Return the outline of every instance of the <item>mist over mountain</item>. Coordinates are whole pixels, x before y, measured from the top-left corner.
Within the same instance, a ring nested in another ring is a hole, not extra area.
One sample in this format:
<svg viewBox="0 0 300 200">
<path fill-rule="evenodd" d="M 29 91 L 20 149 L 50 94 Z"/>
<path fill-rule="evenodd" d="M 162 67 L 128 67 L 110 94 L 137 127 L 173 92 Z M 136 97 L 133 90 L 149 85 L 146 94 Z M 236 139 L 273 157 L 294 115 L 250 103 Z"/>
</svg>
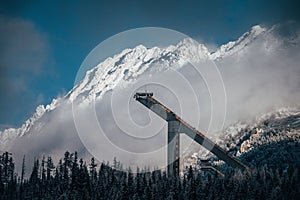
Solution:
<svg viewBox="0 0 300 200">
<path fill-rule="evenodd" d="M 154 96 L 160 100 L 194 126 L 210 136 L 217 136 L 227 126 L 238 121 L 249 122 L 255 117 L 281 108 L 292 107 L 299 110 L 300 66 L 300 28 L 294 23 L 290 23 L 276 25 L 268 29 L 261 26 L 255 26 L 236 40 L 220 46 L 216 52 L 209 52 L 205 45 L 201 44 L 190 38 L 186 38 L 177 44 L 162 48 L 156 47 L 150 48 L 140 45 L 132 49 L 125 49 L 120 53 L 108 58 L 87 72 L 82 81 L 78 84 L 65 96 L 54 99 L 51 104 L 38 106 L 35 113 L 19 128 L 9 128 L 0 132 L 0 143 L 1 151 L 9 151 L 13 153 L 17 161 L 21 161 L 24 154 L 32 156 L 51 155 L 54 159 L 65 151 L 77 151 L 82 156 L 94 156 L 99 160 L 111 160 L 115 156 L 124 164 L 133 166 L 140 165 L 146 165 L 164 167 L 166 160 L 166 123 L 134 101 L 133 96 L 136 91 L 147 90 L 154 92 Z M 209 73 L 212 68 L 218 69 L 223 81 L 216 80 L 216 84 L 206 84 L 215 79 Z M 182 151 L 187 151 L 191 141 L 183 137 L 182 142 Z M 211 98 L 216 99 L 211 103 Z M 214 121 L 210 122 L 211 117 Z"/>
</svg>

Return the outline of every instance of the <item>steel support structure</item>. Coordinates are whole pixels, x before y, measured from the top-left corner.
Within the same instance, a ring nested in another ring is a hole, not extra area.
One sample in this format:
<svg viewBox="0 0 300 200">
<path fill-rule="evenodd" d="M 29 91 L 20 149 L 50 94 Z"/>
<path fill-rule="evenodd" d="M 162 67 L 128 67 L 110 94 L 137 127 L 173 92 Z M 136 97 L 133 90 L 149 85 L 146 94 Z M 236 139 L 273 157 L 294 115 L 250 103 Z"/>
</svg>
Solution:
<svg viewBox="0 0 300 200">
<path fill-rule="evenodd" d="M 228 155 L 226 151 L 212 141 L 199 131 L 197 130 L 182 119 L 168 108 L 158 101 L 152 97 L 154 93 L 136 93 L 134 96 L 135 99 L 158 115 L 162 118 L 168 122 L 168 148 L 167 153 L 168 169 L 167 171 L 169 176 L 178 175 L 179 173 L 179 148 L 180 140 L 179 133 L 184 133 L 218 157 L 220 159 L 224 161 L 231 166 L 243 170 L 249 168 L 241 162 L 236 158 L 234 156 Z"/>
</svg>

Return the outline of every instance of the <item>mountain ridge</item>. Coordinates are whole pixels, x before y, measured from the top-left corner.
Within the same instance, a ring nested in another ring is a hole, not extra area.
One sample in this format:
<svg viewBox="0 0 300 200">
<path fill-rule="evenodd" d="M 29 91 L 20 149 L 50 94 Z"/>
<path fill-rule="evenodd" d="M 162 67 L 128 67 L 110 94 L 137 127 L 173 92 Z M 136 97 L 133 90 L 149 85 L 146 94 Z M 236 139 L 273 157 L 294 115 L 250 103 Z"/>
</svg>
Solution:
<svg viewBox="0 0 300 200">
<path fill-rule="evenodd" d="M 245 164 L 251 167 L 261 167 L 266 164 L 271 167 L 285 168 L 290 164 L 300 164 L 300 108 L 289 108 L 282 108 L 272 112 L 266 113 L 247 123 L 239 122 L 231 125 L 224 129 L 223 133 L 214 139 L 216 143 L 222 147 L 229 154 L 238 157 Z M 183 156 L 185 159 L 182 165 L 183 169 L 190 166 L 190 165 L 195 167 L 201 169 L 201 160 L 209 160 L 209 163 L 218 167 L 223 167 L 224 162 L 217 159 L 215 155 L 202 148 L 199 150 L 194 150 L 193 153 L 188 153 L 192 156 Z M 267 155 L 264 151 L 268 152 Z"/>
<path fill-rule="evenodd" d="M 256 25 L 247 32 L 242 35 L 238 40 L 222 45 L 215 53 L 210 53 L 204 44 L 200 44 L 191 38 L 185 38 L 176 45 L 171 45 L 165 48 L 157 48 L 159 47 L 147 48 L 141 44 L 131 49 L 125 49 L 120 53 L 106 59 L 93 68 L 87 71 L 85 76 L 80 83 L 73 87 L 73 89 L 63 97 L 54 100 L 48 106 L 40 105 L 38 106 L 35 113 L 19 128 L 9 128 L 0 132 L 0 139 L 1 147 L 7 148 L 6 143 L 10 143 L 10 140 L 14 140 L 15 138 L 24 136 L 42 117 L 46 113 L 55 109 L 64 101 L 71 103 L 75 101 L 79 101 L 87 103 L 103 96 L 108 91 L 113 89 L 122 81 L 129 82 L 134 80 L 145 71 L 149 69 L 152 64 L 158 63 L 162 67 L 162 71 L 166 70 L 171 67 L 179 67 L 187 61 L 195 62 L 208 59 L 217 62 L 229 56 L 241 51 L 258 37 L 267 32 L 266 29 L 258 25 Z"/>
</svg>

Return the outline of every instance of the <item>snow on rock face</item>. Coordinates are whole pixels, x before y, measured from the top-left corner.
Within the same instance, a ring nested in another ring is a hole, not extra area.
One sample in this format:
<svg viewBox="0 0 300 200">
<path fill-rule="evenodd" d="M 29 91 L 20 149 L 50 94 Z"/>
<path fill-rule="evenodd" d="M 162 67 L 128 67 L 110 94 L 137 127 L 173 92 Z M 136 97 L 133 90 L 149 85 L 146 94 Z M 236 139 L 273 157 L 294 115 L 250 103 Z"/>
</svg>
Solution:
<svg viewBox="0 0 300 200">
<path fill-rule="evenodd" d="M 187 39 L 183 39 L 176 47 L 177 47 L 175 51 L 174 52 L 182 58 L 187 58 L 192 62 L 197 62 L 203 60 L 209 59 L 210 53 L 206 47 L 205 45 L 197 43 L 197 42 L 189 38 L 185 38 Z"/>
<path fill-rule="evenodd" d="M 224 57 L 231 55 L 240 51 L 245 47 L 252 42 L 260 35 L 266 31 L 266 29 L 258 25 L 254 26 L 253 26 L 251 30 L 243 34 L 238 40 L 230 42 L 226 44 L 221 46 L 216 52 L 211 54 L 210 56 L 212 60 L 219 60 L 223 58 Z"/>
<path fill-rule="evenodd" d="M 86 72 L 86 74 L 82 81 L 77 85 L 64 97 L 58 100 L 54 99 L 51 104 L 45 106 L 41 105 L 37 107 L 36 111 L 31 118 L 26 121 L 20 128 L 10 128 L 0 132 L 0 140 L 1 148 L 4 149 L 11 140 L 24 135 L 36 124 L 40 123 L 42 117 L 46 113 L 55 109 L 59 106 L 61 101 L 69 103 L 75 101 L 83 103 L 88 103 L 96 99 L 101 99 L 104 94 L 121 84 L 129 83 L 135 80 L 147 70 L 151 70 L 155 72 L 164 71 L 172 67 L 174 68 L 182 66 L 186 61 L 197 62 L 207 60 L 219 60 L 240 51 L 252 42 L 258 37 L 266 32 L 266 29 L 259 26 L 255 26 L 249 31 L 242 35 L 238 40 L 221 46 L 215 53 L 211 54 L 205 46 L 189 38 L 184 39 L 176 45 L 171 45 L 165 48 L 160 48 L 156 47 L 148 48 L 142 45 L 137 46 L 132 49 L 125 49 L 120 53 L 106 59 L 93 68 Z M 36 127 L 42 127 L 42 124 L 41 124 Z"/>
<path fill-rule="evenodd" d="M 273 143 L 279 143 L 285 141 L 289 141 L 288 145 L 300 144 L 300 108 L 282 108 L 274 112 L 270 112 L 262 115 L 258 117 L 252 122 L 244 123 L 239 122 L 228 127 L 224 130 L 223 134 L 216 138 L 211 138 L 213 140 L 230 154 L 238 157 L 243 156 L 255 149 L 264 145 L 269 145 Z M 220 165 L 225 163 L 222 161 L 218 161 L 213 154 L 205 150 L 201 149 L 196 153 L 184 155 L 183 160 L 184 166 L 196 166 L 200 159 L 204 159 L 215 160 L 212 162 L 216 165 Z M 277 149 L 274 149 L 274 153 L 278 151 Z"/>
<path fill-rule="evenodd" d="M 154 48 L 147 48 L 143 45 L 139 45 L 132 49 L 125 49 L 120 53 L 106 59 L 93 68 L 86 72 L 84 79 L 77 85 L 63 98 L 59 100 L 54 99 L 51 104 L 44 106 L 42 105 L 38 106 L 33 116 L 26 121 L 20 128 L 10 128 L 6 129 L 0 133 L 0 139 L 1 149 L 5 149 L 11 141 L 26 134 L 33 126 L 35 124 L 41 128 L 42 124 L 38 125 L 39 121 L 46 112 L 53 110 L 60 104 L 59 101 L 71 102 L 76 101 L 82 103 L 88 103 L 96 99 L 101 99 L 106 92 L 114 89 L 121 81 L 130 83 L 136 79 L 148 69 L 155 71 L 167 70 L 168 68 L 182 65 L 185 61 L 197 61 L 209 58 L 209 53 L 207 49 L 203 44 L 199 44 L 191 39 L 184 39 L 174 47 L 174 45 L 164 48 L 152 47 Z M 158 69 L 157 66 L 161 66 L 161 69 Z M 151 68 L 154 64 L 156 66 L 151 69 Z"/>
<path fill-rule="evenodd" d="M 45 110 L 44 106 L 43 105 L 39 105 L 36 109 L 36 111 L 31 118 L 28 119 L 21 127 L 16 129 L 14 128 L 10 128 L 6 129 L 2 132 L 1 133 L 0 138 L 1 150 L 4 150 L 8 145 L 9 147 L 10 142 L 14 140 L 16 137 L 20 137 L 25 135 L 26 133 L 40 117 L 44 114 Z"/>
<path fill-rule="evenodd" d="M 33 115 L 28 119 L 25 122 L 20 128 L 10 128 L 3 130 L 5 131 L 0 132 L 0 151 L 6 149 L 11 143 L 15 138 L 25 136 L 29 130 L 34 126 L 35 124 L 37 129 L 41 129 L 43 124 L 39 122 L 39 121 L 47 111 L 50 111 L 56 108 L 59 104 L 59 100 L 55 99 L 53 99 L 51 103 L 45 107 L 44 105 L 39 105 Z"/>
<path fill-rule="evenodd" d="M 251 127 L 249 126 L 241 131 L 236 137 L 242 142 L 233 145 L 239 150 L 236 153 L 237 156 L 239 156 L 250 151 L 255 147 L 262 145 L 266 143 L 270 143 L 288 139 L 289 140 L 294 140 L 294 139 L 299 141 L 300 119 L 300 112 L 299 108 L 283 108 L 285 109 L 280 109 L 275 112 L 271 112 L 258 117 Z M 295 135 L 295 131 L 297 132 Z"/>
<path fill-rule="evenodd" d="M 179 66 L 188 61 L 191 62 L 196 62 L 208 59 L 209 57 L 209 51 L 203 44 L 199 44 L 195 41 L 187 37 L 175 46 L 172 45 L 166 48 L 160 48 L 156 47 L 150 48 L 140 45 L 132 49 L 126 49 L 119 54 L 107 59 L 86 73 L 86 75 L 79 85 L 75 86 L 73 90 L 68 94 L 71 101 L 78 100 L 88 102 L 96 98 L 100 98 L 108 91 L 116 87 L 122 80 L 130 82 L 134 80 L 155 64 L 159 64 L 162 69 L 155 69 L 155 71 L 166 70 L 170 67 L 174 67 Z"/>
</svg>

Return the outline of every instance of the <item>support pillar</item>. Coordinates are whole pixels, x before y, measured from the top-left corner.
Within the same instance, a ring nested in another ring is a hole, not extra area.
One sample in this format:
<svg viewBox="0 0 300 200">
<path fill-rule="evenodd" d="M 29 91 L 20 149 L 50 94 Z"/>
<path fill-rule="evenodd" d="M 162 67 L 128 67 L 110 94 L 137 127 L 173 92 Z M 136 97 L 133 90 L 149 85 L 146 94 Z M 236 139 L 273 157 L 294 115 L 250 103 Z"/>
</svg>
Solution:
<svg viewBox="0 0 300 200">
<path fill-rule="evenodd" d="M 175 120 L 173 121 L 168 121 L 168 141 L 167 156 L 168 166 L 167 173 L 168 171 L 168 176 L 179 176 L 180 158 L 180 151 L 179 147 L 180 143 L 179 128 L 179 121 Z"/>
</svg>

